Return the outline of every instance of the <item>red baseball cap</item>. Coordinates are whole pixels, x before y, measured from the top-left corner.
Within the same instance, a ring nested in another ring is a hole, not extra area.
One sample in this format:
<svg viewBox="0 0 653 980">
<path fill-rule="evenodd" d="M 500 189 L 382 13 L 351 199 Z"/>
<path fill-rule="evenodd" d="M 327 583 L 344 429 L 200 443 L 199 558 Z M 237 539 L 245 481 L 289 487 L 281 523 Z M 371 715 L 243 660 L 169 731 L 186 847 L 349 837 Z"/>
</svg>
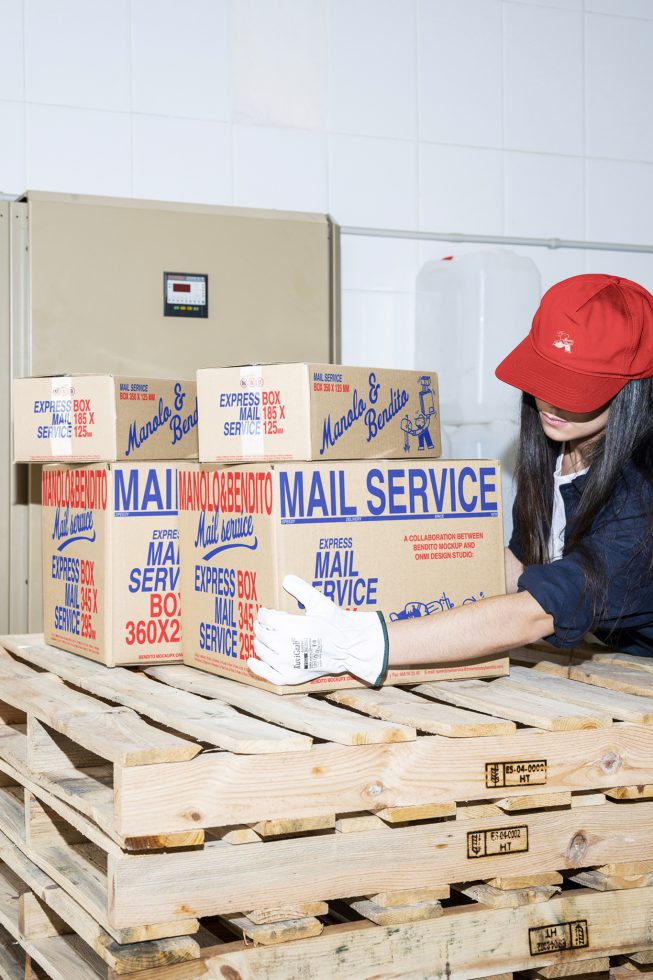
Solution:
<svg viewBox="0 0 653 980">
<path fill-rule="evenodd" d="M 572 277 L 555 284 L 543 295 L 529 334 L 498 366 L 495 373 L 499 379 L 556 407 L 573 412 L 588 412 L 605 405 L 632 379 L 653 376 L 653 295 L 640 285 L 627 279 L 603 274 L 585 274 Z"/>
</svg>

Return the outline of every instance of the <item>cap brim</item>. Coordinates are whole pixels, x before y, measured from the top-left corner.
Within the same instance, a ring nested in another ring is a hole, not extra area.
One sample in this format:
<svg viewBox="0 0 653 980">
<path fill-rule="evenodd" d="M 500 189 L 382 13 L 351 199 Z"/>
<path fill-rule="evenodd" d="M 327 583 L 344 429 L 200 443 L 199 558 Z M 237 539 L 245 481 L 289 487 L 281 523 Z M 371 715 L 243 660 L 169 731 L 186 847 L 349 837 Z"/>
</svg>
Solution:
<svg viewBox="0 0 653 980">
<path fill-rule="evenodd" d="M 609 402 L 627 383 L 627 379 L 611 377 L 599 377 L 578 372 L 552 362 L 537 352 L 529 335 L 497 366 L 495 373 L 498 379 L 527 393 L 554 407 L 573 412 L 588 412 L 596 410 Z"/>
</svg>

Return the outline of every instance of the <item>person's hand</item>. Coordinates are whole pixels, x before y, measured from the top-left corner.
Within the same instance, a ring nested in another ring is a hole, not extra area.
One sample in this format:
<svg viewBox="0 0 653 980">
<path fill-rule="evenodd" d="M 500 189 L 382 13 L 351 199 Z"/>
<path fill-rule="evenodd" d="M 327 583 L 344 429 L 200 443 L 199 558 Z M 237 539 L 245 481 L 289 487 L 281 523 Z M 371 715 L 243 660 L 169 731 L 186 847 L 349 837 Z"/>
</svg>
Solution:
<svg viewBox="0 0 653 980">
<path fill-rule="evenodd" d="M 353 612 L 342 610 L 310 584 L 293 575 L 287 575 L 283 581 L 283 588 L 306 608 L 306 615 L 297 615 L 261 608 L 254 624 L 254 648 L 258 658 L 248 658 L 247 665 L 252 672 L 275 684 L 300 684 L 325 675 L 349 673 L 373 685 L 380 684 L 387 669 L 388 659 L 388 641 L 385 623 L 381 612 Z"/>
</svg>

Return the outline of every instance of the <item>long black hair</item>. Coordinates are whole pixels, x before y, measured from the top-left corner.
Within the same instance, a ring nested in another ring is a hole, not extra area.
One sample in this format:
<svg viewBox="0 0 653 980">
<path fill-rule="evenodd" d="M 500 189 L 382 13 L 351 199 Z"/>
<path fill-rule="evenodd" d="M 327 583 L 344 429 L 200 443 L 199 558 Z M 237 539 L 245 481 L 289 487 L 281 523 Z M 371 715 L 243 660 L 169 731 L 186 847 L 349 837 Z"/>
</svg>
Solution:
<svg viewBox="0 0 653 980">
<path fill-rule="evenodd" d="M 653 377 L 628 382 L 611 402 L 606 427 L 600 438 L 593 443 L 585 462 L 589 469 L 583 493 L 565 544 L 565 554 L 578 548 L 582 559 L 584 541 L 591 527 L 611 498 L 618 480 L 623 477 L 626 465 L 631 462 L 653 488 Z M 554 486 L 553 473 L 561 445 L 545 436 L 534 397 L 524 393 L 522 397 L 520 442 L 517 463 L 516 523 L 522 550 L 522 560 L 525 565 L 546 563 L 549 559 L 549 544 Z M 608 584 L 597 567 L 585 567 L 586 583 L 595 586 L 595 596 L 605 595 Z M 642 547 L 651 548 L 651 539 L 642 543 Z"/>
</svg>

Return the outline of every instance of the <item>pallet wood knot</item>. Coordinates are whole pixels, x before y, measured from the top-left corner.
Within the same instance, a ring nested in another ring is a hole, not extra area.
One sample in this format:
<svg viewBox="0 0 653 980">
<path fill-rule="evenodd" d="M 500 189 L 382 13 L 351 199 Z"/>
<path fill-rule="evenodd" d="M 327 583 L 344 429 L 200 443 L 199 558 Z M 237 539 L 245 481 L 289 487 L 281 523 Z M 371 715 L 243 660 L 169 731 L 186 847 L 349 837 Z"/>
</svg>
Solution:
<svg viewBox="0 0 653 980">
<path fill-rule="evenodd" d="M 220 967 L 220 972 L 221 976 L 225 978 L 225 980 L 243 980 L 243 977 L 241 973 L 232 967 L 228 965 L 224 965 Z"/>
<path fill-rule="evenodd" d="M 584 831 L 580 830 L 574 834 L 567 849 L 566 857 L 568 865 L 575 866 L 582 864 L 589 847 L 589 842 Z"/>
<path fill-rule="evenodd" d="M 602 771 L 606 774 L 612 774 L 619 771 L 622 765 L 622 759 L 618 752 L 610 751 L 601 757 L 599 764 Z"/>
</svg>

